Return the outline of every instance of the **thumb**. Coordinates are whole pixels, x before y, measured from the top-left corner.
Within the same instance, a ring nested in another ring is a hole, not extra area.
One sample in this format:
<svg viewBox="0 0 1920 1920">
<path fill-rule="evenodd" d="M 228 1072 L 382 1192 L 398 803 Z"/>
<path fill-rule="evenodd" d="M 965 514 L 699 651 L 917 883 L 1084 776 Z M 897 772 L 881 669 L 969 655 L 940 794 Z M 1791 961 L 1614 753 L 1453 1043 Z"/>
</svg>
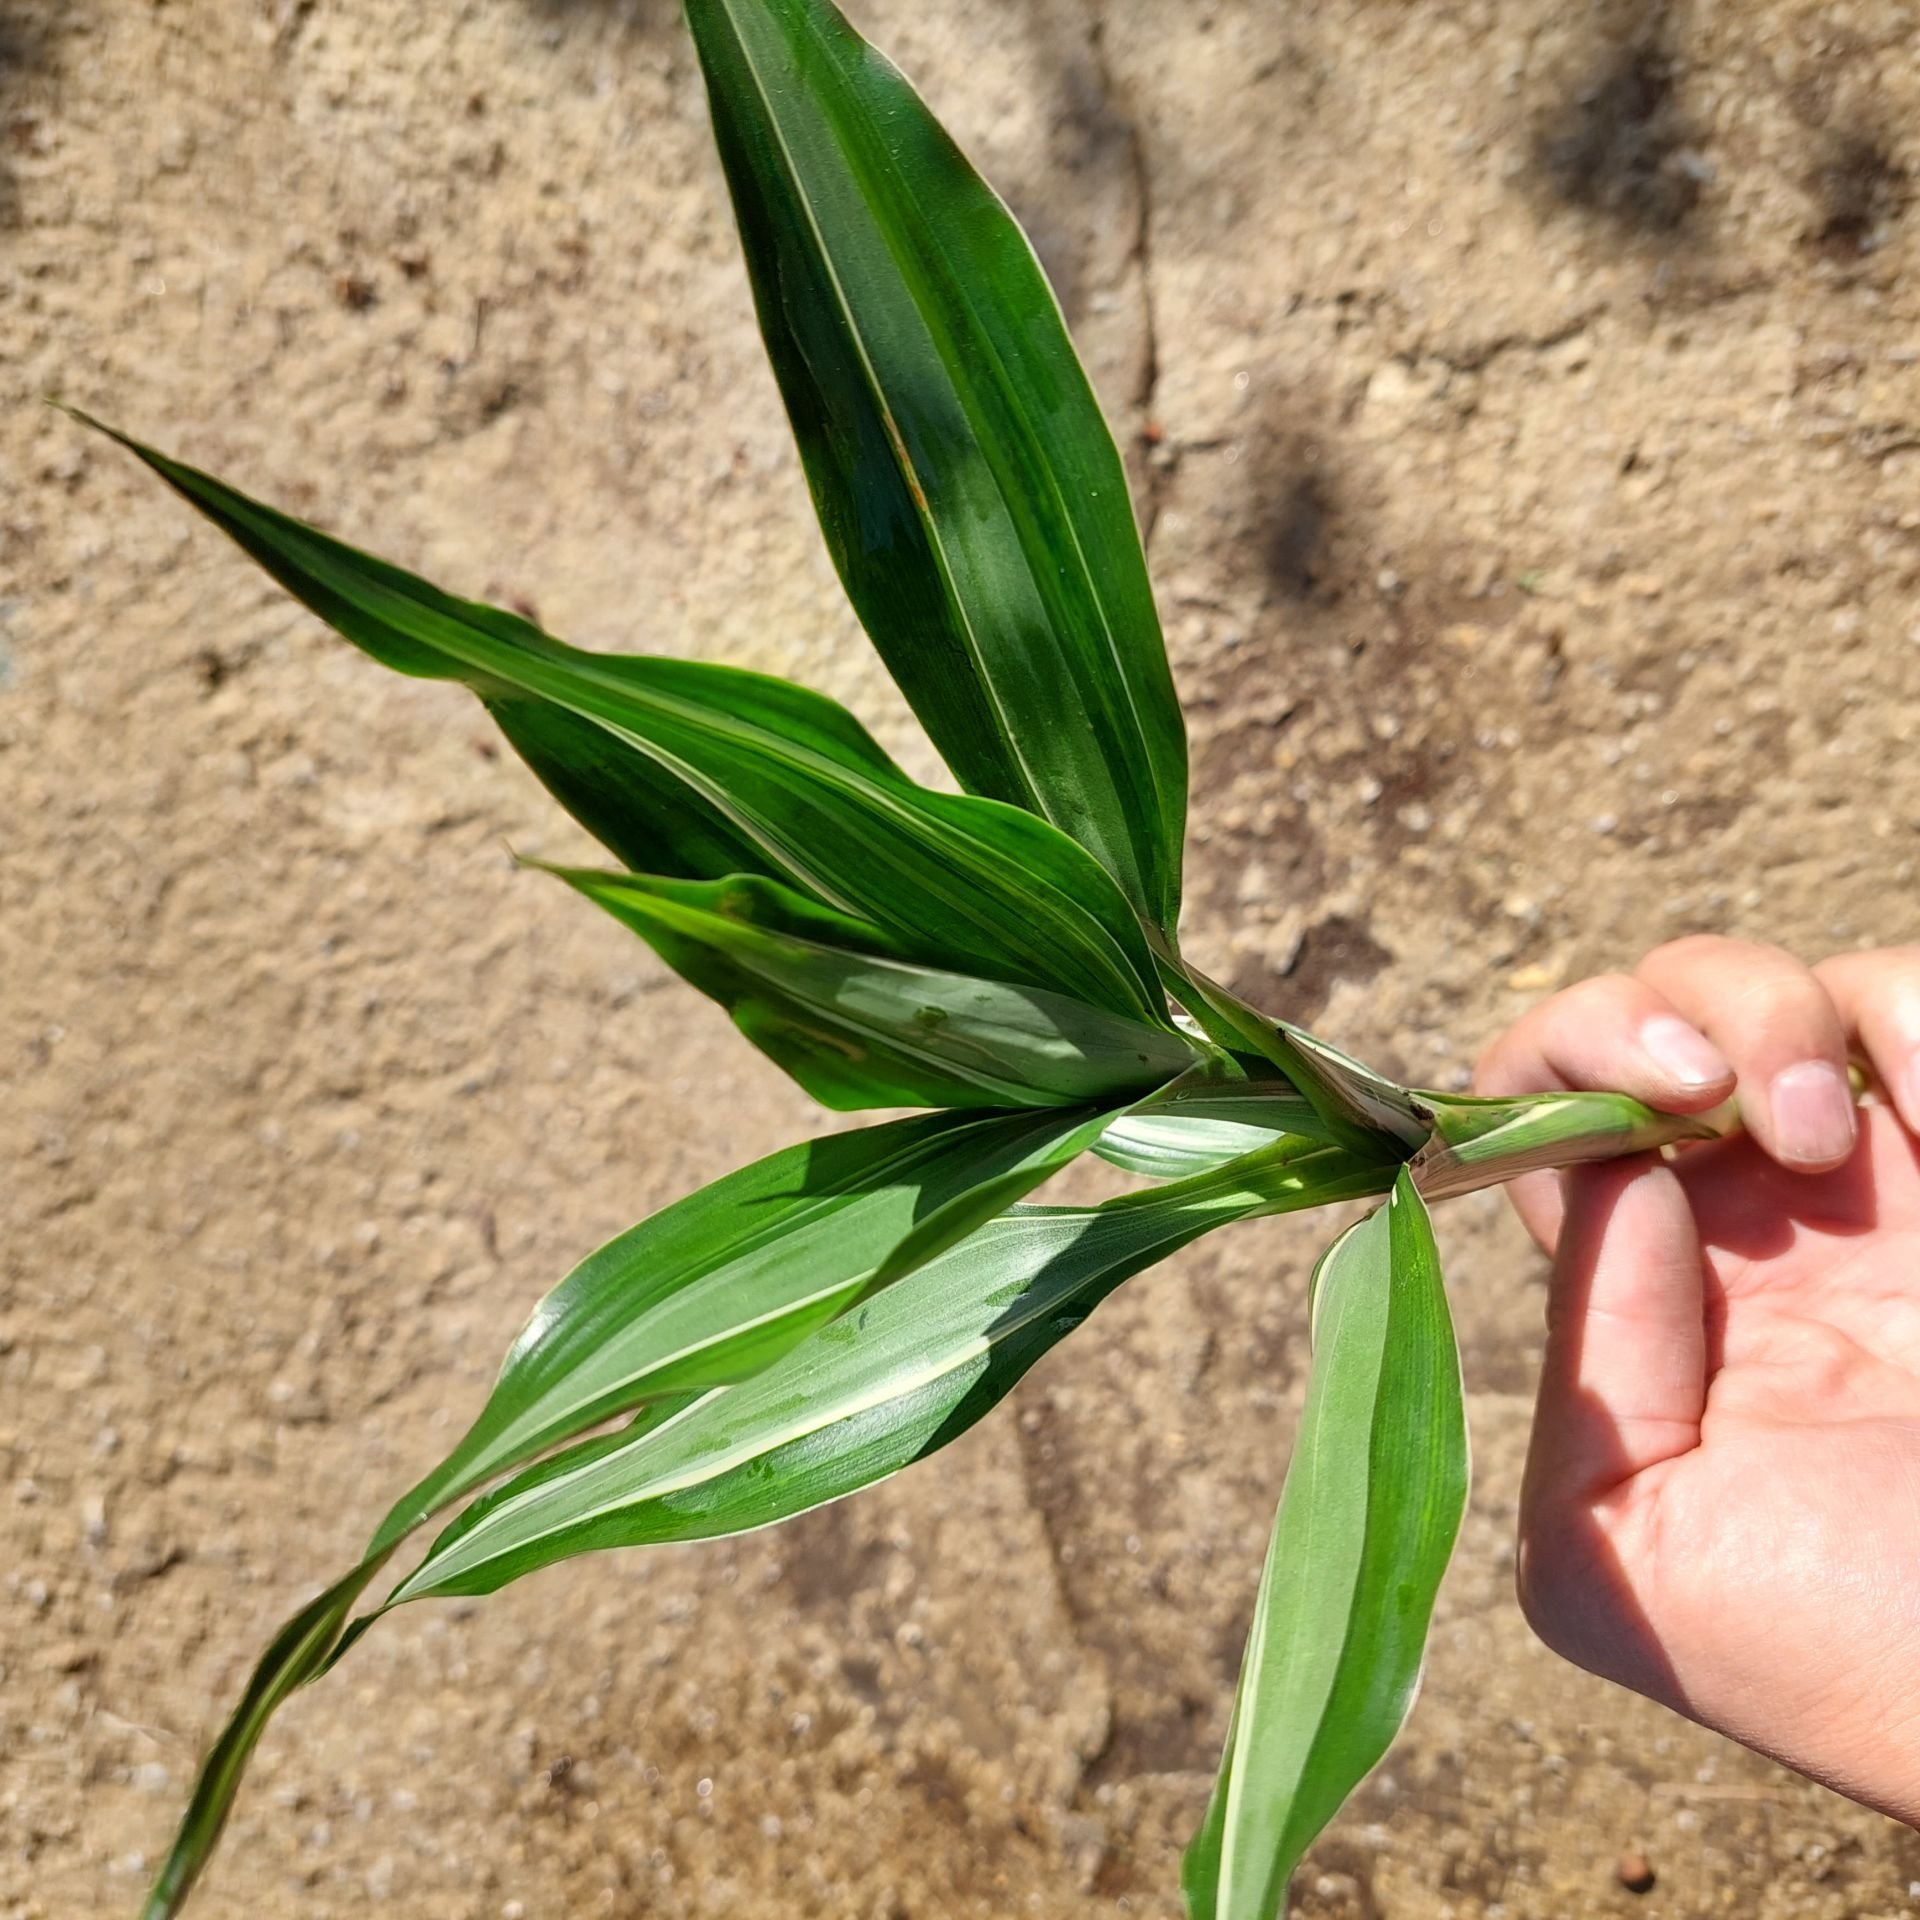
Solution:
<svg viewBox="0 0 1920 1920">
<path fill-rule="evenodd" d="M 1546 1346 L 1522 1505 L 1532 1508 L 1590 1503 L 1647 1470 L 1698 1445 L 1706 1395 L 1707 1353 L 1701 1244 L 1690 1207 L 1677 1177 L 1657 1156 L 1645 1155 L 1570 1170 L 1550 1289 Z"/>
</svg>

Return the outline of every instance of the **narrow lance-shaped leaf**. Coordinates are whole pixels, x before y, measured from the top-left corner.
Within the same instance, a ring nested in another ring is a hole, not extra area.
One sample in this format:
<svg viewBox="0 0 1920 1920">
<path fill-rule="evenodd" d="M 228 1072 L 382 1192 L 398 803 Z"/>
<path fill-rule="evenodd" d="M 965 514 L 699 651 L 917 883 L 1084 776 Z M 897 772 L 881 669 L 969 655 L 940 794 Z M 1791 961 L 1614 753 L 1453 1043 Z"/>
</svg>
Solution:
<svg viewBox="0 0 1920 1920">
<path fill-rule="evenodd" d="M 550 869 L 648 941 L 681 976 L 725 1006 L 743 1033 L 823 1104 L 841 1110 L 880 1106 L 1041 1107 L 1127 1099 L 1162 1085 L 1196 1064 L 1207 1050 L 1165 1027 L 1149 1025 L 1033 987 L 981 979 L 883 957 L 884 936 L 866 924 L 813 904 L 778 883 L 749 877 L 704 883 L 566 869 Z"/>
<path fill-rule="evenodd" d="M 611 1435 L 554 1456 L 483 1497 L 447 1529 L 389 1601 L 487 1592 L 537 1568 L 587 1550 L 709 1537 L 761 1527 L 867 1486 L 954 1440 L 1002 1398 L 1038 1357 L 1072 1331 L 1124 1279 L 1226 1222 L 1378 1192 L 1391 1175 L 1338 1149 L 1296 1143 L 1263 1150 L 1216 1172 L 1088 1209 L 1018 1208 L 830 1326 L 748 1384 L 696 1400 L 641 1436 Z"/>
<path fill-rule="evenodd" d="M 376 1552 L 434 1511 L 512 1466 L 605 1420 L 665 1395 L 746 1381 L 831 1320 L 972 1233 L 1085 1149 L 1112 1112 L 1074 1109 L 1025 1113 L 941 1114 L 890 1123 L 783 1150 L 720 1180 L 643 1221 L 588 1257 L 539 1304 L 509 1354 L 484 1410 L 448 1459 L 397 1504 L 374 1540 Z"/>
<path fill-rule="evenodd" d="M 291 1693 L 325 1669 L 361 1593 L 379 1571 L 382 1559 L 367 1560 L 310 1602 L 279 1631 L 255 1667 L 244 1695 L 202 1765 L 174 1842 L 150 1890 L 143 1909 L 143 1920 L 165 1920 L 180 1909 L 216 1846 L 249 1759 L 273 1713 Z"/>
<path fill-rule="evenodd" d="M 1257 1600 L 1222 1767 L 1204 1824 L 1184 1859 L 1183 1881 L 1192 1920 L 1275 1920 L 1284 1910 L 1287 1880 L 1305 1849 L 1391 1742 L 1412 1702 L 1436 1591 L 1457 1534 L 1467 1494 L 1467 1446 L 1459 1365 L 1430 1224 L 1410 1176 L 1402 1170 L 1389 1202 L 1335 1243 L 1315 1275 L 1313 1372 Z"/>
<path fill-rule="evenodd" d="M 103 427 L 345 637 L 395 671 L 465 682 L 502 713 L 515 701 L 538 701 L 592 725 L 653 769 L 625 785 L 579 768 L 548 784 L 598 832 L 614 818 L 630 853 L 693 825 L 697 844 L 678 844 L 650 870 L 716 879 L 736 870 L 768 872 L 819 903 L 881 928 L 897 956 L 1044 988 L 1153 1024 L 1164 1024 L 1164 1001 L 1138 919 L 1118 886 L 1089 853 L 1043 819 L 988 799 L 934 793 L 910 783 L 852 716 L 826 698 L 771 677 L 699 662 L 583 652 L 555 640 L 519 616 L 456 598 L 253 500 L 205 474 Z M 577 742 L 577 728 L 550 740 L 517 712 L 512 735 L 567 757 Z M 667 805 L 659 820 L 643 812 L 665 790 Z M 704 866 L 715 857 L 733 862 L 715 873 Z M 742 839 L 753 857 L 733 858 Z"/>
<path fill-rule="evenodd" d="M 943 755 L 966 787 L 1043 814 L 1097 854 L 1148 919 L 1171 931 L 1177 911 L 1187 773 L 1184 735 L 1121 463 L 1040 267 L 1016 223 L 901 75 L 824 0 L 687 0 L 768 351 L 785 399 L 829 548 L 862 621 Z"/>
<path fill-rule="evenodd" d="M 287 1624 L 264 1655 L 244 1696 L 203 1764 L 187 1812 L 148 1901 L 149 1920 L 175 1914 L 211 1854 L 251 1753 L 274 1710 L 300 1685 L 323 1673 L 365 1622 L 348 1623 L 359 1595 L 400 1542 L 434 1512 L 602 1421 L 640 1409 L 626 1440 L 670 1419 L 692 1397 L 754 1376 L 848 1308 L 892 1284 L 999 1213 L 1082 1149 L 1110 1116 L 1110 1108 L 919 1117 L 795 1147 L 761 1161 L 664 1210 L 591 1255 L 539 1305 L 510 1353 L 482 1414 L 450 1456 L 393 1507 L 358 1566 Z"/>
</svg>

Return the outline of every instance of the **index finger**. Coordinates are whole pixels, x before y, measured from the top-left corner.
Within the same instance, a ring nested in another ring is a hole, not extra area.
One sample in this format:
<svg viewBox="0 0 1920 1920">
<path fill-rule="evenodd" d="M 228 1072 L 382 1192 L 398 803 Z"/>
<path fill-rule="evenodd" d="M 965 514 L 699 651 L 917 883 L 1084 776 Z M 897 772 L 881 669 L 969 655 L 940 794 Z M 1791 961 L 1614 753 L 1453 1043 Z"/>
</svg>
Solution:
<svg viewBox="0 0 1920 1920">
<path fill-rule="evenodd" d="M 1617 973 L 1586 980 L 1531 1009 L 1483 1055 L 1475 1075 L 1474 1091 L 1490 1097 L 1513 1097 L 1569 1089 L 1624 1092 L 1666 1112 L 1702 1112 L 1721 1102 L 1734 1087 L 1734 1068 L 1649 982 Z M 1562 1213 L 1561 1185 L 1555 1173 L 1529 1174 L 1509 1183 L 1508 1194 L 1528 1231 L 1545 1252 L 1554 1251 Z"/>
<path fill-rule="evenodd" d="M 1750 1134 L 1774 1161 L 1794 1172 L 1828 1171 L 1850 1158 L 1857 1136 L 1853 1096 L 1847 1077 L 1847 1032 L 1831 994 L 1809 968 L 1778 947 L 1701 934 L 1656 949 L 1641 962 L 1637 974 L 1714 1042 L 1736 1070 L 1741 1116 Z"/>
</svg>

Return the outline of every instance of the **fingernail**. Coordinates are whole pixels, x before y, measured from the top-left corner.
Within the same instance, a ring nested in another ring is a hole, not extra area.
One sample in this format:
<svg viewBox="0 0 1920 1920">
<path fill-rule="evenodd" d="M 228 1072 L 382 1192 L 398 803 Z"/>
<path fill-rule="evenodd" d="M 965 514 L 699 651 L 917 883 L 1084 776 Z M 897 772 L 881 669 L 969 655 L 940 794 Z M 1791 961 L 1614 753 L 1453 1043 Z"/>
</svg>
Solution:
<svg viewBox="0 0 1920 1920">
<path fill-rule="evenodd" d="M 1733 1070 L 1718 1048 L 1692 1025 L 1674 1016 L 1659 1016 L 1646 1021 L 1639 1034 L 1644 1049 L 1660 1069 L 1682 1087 L 1692 1089 L 1719 1084 L 1733 1077 Z"/>
<path fill-rule="evenodd" d="M 1832 1163 L 1848 1155 L 1855 1139 L 1854 1103 L 1846 1078 L 1828 1061 L 1805 1061 L 1782 1070 L 1771 1083 L 1769 1103 L 1777 1147 L 1782 1159 L 1813 1165 Z"/>
<path fill-rule="evenodd" d="M 1901 1104 L 1902 1116 L 1910 1128 L 1920 1132 L 1920 1049 L 1916 1049 L 1910 1058 L 1904 1073 L 1903 1100 Z"/>
</svg>

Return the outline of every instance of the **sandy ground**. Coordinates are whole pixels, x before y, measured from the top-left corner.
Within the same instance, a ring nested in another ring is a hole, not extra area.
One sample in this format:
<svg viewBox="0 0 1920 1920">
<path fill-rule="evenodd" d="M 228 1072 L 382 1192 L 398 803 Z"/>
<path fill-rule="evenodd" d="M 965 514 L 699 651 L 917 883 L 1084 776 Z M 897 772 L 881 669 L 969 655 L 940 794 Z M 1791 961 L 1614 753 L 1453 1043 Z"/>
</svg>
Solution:
<svg viewBox="0 0 1920 1920">
<path fill-rule="evenodd" d="M 454 690 L 386 678 L 329 637 L 119 458 L 32 401 L 55 389 L 465 591 L 522 598 L 573 639 L 738 661 L 805 679 L 852 703 L 917 770 L 930 768 L 831 579 L 753 330 L 690 54 L 668 0 L 0 0 L 0 1676 L 0 1916 L 130 1913 L 206 1740 L 272 1626 L 346 1561 L 383 1505 L 463 1424 L 532 1298 L 601 1237 L 822 1118 L 617 927 L 506 858 L 576 851 L 571 832 Z M 1538 992 L 1692 927 L 1768 935 L 1806 953 L 1920 934 L 1920 212 L 1920 31 L 1911 5 L 1845 0 L 1563 7 L 1551 1 L 871 0 L 856 16 L 897 53 L 1029 221 L 1130 448 L 1197 760 L 1190 942 L 1249 991 L 1387 1066 L 1443 1083 Z M 603 1558 L 388 1624 L 270 1735 L 199 1909 L 210 1916 L 1173 1916 L 1175 1852 L 1201 1810 L 1303 1378 L 1302 1289 L 1317 1230 L 1283 1222 L 1209 1243 L 1125 1292 L 963 1445 L 860 1500 L 738 1544 Z M 1313 1917 L 1888 1916 L 1920 1911 L 1920 1840 L 1561 1666 L 1529 1641 L 1510 1596 L 1510 1531 L 1540 1309 L 1541 1272 L 1495 1198 L 1443 1220 L 1472 1393 L 1478 1485 L 1422 1700 L 1400 1748 L 1310 1857 L 1295 1899 Z M 1628 1847 L 1660 1876 L 1638 1899 L 1613 1880 Z"/>
</svg>

